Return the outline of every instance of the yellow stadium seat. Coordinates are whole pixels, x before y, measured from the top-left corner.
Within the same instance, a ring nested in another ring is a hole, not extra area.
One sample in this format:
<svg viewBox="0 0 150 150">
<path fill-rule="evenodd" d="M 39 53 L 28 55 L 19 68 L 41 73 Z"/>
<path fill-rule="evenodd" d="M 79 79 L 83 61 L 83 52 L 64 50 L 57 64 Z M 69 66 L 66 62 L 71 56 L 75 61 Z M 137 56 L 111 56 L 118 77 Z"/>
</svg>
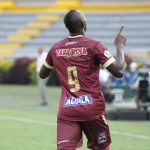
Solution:
<svg viewBox="0 0 150 150">
<path fill-rule="evenodd" d="M 2 56 L 6 55 L 4 56 L 8 55 L 11 55 L 15 52 L 12 50 L 0 50 L 0 57 L 2 54 Z"/>
<path fill-rule="evenodd" d="M 0 8 L 10 8 L 15 6 L 16 5 L 15 2 L 11 1 L 0 1 Z"/>
<path fill-rule="evenodd" d="M 52 25 L 52 23 L 50 22 L 44 22 L 32 21 L 33 22 L 29 22 L 28 25 L 30 27 L 51 27 Z"/>
<path fill-rule="evenodd" d="M 49 8 L 46 6 L 19 6 L 18 5 L 14 6 L 14 7 L 7 10 L 7 12 L 15 12 L 22 13 L 35 12 L 42 12 L 47 10 Z"/>
<path fill-rule="evenodd" d="M 15 48 L 19 48 L 23 45 L 19 43 L 11 43 L 7 42 L 9 43 L 0 43 L 0 48 L 11 48 L 11 49 Z"/>
<path fill-rule="evenodd" d="M 43 31 L 40 29 L 26 28 L 21 28 L 23 29 L 18 29 L 17 32 L 18 34 L 31 35 L 38 35 L 42 33 Z"/>
<path fill-rule="evenodd" d="M 61 6 L 74 6 L 72 7 L 77 6 L 81 5 L 80 4 L 80 0 L 62 0 L 64 1 L 60 0 L 57 0 L 56 5 Z"/>
<path fill-rule="evenodd" d="M 32 40 L 32 36 L 26 35 L 10 35 L 6 38 L 9 40 L 14 41 L 21 41 L 28 40 Z"/>
<path fill-rule="evenodd" d="M 45 14 L 46 15 L 41 15 L 37 16 L 37 19 L 44 20 L 59 20 L 61 17 L 57 15 L 53 15 Z"/>
<path fill-rule="evenodd" d="M 76 9 L 83 11 L 100 12 L 113 12 L 128 11 L 126 12 L 131 11 L 150 11 L 150 3 L 148 4 L 137 4 L 139 3 L 135 4 L 136 3 L 132 4 L 103 4 L 99 5 L 91 4 L 80 5 L 73 8 Z"/>
</svg>

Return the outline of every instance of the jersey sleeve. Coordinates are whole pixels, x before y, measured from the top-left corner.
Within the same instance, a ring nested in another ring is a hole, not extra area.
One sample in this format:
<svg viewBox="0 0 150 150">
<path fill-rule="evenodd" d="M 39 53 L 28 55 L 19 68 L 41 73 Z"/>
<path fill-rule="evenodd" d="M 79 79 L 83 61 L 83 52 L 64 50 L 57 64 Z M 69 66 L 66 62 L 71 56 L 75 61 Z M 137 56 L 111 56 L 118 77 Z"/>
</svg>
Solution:
<svg viewBox="0 0 150 150">
<path fill-rule="evenodd" d="M 44 63 L 45 67 L 47 67 L 49 69 L 54 69 L 52 57 L 51 50 L 49 51 Z"/>
<path fill-rule="evenodd" d="M 114 57 L 110 54 L 109 50 L 100 42 L 97 42 L 96 46 L 95 47 L 95 57 L 96 61 L 100 64 L 105 68 L 106 68 L 115 61 Z"/>
</svg>

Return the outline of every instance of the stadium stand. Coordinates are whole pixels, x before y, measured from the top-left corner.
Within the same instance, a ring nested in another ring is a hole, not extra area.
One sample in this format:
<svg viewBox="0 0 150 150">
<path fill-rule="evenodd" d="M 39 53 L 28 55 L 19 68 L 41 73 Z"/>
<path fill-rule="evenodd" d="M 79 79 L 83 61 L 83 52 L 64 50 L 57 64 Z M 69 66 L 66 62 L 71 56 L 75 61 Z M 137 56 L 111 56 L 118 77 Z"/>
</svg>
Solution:
<svg viewBox="0 0 150 150">
<path fill-rule="evenodd" d="M 14 1 L 18 4 L 16 5 L 24 5 L 28 6 L 35 5 L 33 6 L 37 5 L 41 5 L 41 0 L 36 0 L 36 3 L 35 0 L 16 0 Z M 57 0 L 42 0 L 42 5 L 54 5 L 56 1 Z"/>
<path fill-rule="evenodd" d="M 39 7 L 40 0 L 35 1 L 33 0 L 15 0 L 17 1 L 10 0 L 4 1 L 0 0 L 0 51 L 0 56 L 13 58 L 25 56 L 30 57 L 37 57 L 37 47 L 41 46 L 48 51 L 52 44 L 64 37 L 67 36 L 67 31 L 64 26 L 62 22 L 62 17 L 66 11 L 73 8 L 78 9 L 84 11 L 88 23 L 88 27 L 87 36 L 98 39 L 104 42 L 114 55 L 115 51 L 115 48 L 113 43 L 114 37 L 119 28 L 121 24 L 125 24 L 125 33 L 128 39 L 128 43 L 126 49 L 126 53 L 132 50 L 150 50 L 150 41 L 149 43 L 150 35 L 150 3 L 130 4 L 131 3 L 112 5 L 106 4 L 100 5 L 96 5 L 97 2 L 102 2 L 102 0 L 92 0 L 93 4 L 87 4 L 91 1 L 87 0 L 82 0 L 80 5 L 79 1 L 63 1 L 47 0 L 43 0 L 43 5 Z M 114 0 L 109 0 L 109 2 L 114 2 Z M 143 1 L 148 3 L 148 0 Z"/>
</svg>

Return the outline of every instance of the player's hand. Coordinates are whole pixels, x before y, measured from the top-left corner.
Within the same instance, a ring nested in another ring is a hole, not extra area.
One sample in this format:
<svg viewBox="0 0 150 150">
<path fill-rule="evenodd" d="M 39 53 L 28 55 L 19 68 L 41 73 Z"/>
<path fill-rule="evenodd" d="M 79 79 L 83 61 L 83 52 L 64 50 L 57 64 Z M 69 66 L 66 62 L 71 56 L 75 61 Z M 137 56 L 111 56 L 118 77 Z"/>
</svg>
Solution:
<svg viewBox="0 0 150 150">
<path fill-rule="evenodd" d="M 115 39 L 114 43 L 116 46 L 116 47 L 120 49 L 121 47 L 122 49 L 124 45 L 125 46 L 127 40 L 125 36 L 122 35 L 122 32 L 124 28 L 123 24 L 120 28 L 120 29 Z"/>
</svg>

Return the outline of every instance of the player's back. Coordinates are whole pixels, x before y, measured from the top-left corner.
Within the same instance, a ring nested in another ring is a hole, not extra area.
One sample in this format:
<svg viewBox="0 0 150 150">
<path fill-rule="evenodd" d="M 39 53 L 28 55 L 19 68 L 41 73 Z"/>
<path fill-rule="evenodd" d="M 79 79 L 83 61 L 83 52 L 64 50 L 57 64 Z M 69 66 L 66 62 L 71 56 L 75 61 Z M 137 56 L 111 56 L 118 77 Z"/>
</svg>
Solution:
<svg viewBox="0 0 150 150">
<path fill-rule="evenodd" d="M 96 43 L 97 42 L 93 40 L 88 38 L 83 37 L 80 37 L 76 38 L 66 38 L 63 40 L 57 43 L 52 50 L 52 53 L 54 66 L 57 72 L 57 74 L 61 82 L 63 87 L 69 92 L 73 93 L 80 92 L 85 92 L 89 91 L 91 92 L 96 90 L 94 89 L 99 89 L 99 82 L 98 77 L 99 69 L 99 65 L 96 65 L 94 61 L 94 47 Z"/>
<path fill-rule="evenodd" d="M 100 90 L 99 85 L 99 66 L 100 62 L 99 57 L 101 49 L 105 49 L 101 43 L 95 40 L 84 37 L 79 36 L 77 37 L 71 38 L 66 38 L 59 42 L 54 45 L 50 52 L 52 57 L 53 64 L 59 78 L 62 84 L 62 90 L 61 99 L 60 103 L 59 116 L 63 118 L 69 118 L 74 120 L 87 119 L 93 119 L 93 117 L 97 117 L 98 114 L 103 113 L 104 109 L 104 99 L 103 95 Z M 74 110 L 76 110 L 76 114 L 73 114 Z M 88 109 L 88 113 L 86 112 Z M 90 115 L 88 114 L 91 113 Z"/>
</svg>

